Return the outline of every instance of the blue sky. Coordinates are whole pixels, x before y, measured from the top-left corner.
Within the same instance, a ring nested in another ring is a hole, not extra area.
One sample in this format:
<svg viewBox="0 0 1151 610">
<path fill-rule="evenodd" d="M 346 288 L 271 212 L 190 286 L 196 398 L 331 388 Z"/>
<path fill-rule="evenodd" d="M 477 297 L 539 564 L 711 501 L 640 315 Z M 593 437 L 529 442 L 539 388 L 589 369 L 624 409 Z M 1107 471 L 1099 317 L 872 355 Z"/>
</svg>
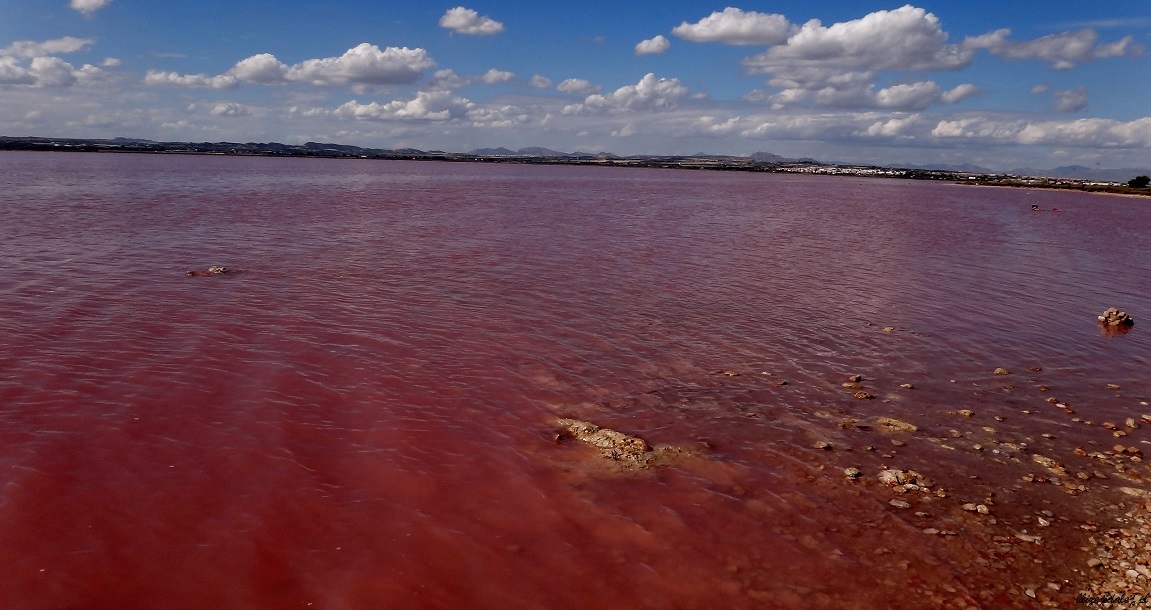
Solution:
<svg viewBox="0 0 1151 610">
<path fill-rule="evenodd" d="M 0 8 L 0 134 L 72 137 L 127 137 L 187 141 L 323 141 L 386 148 L 409 147 L 458 151 L 497 146 L 631 154 L 748 154 L 758 151 L 847 162 L 886 163 L 971 162 L 994 168 L 1078 164 L 1116 167 L 1151 166 L 1151 4 L 1145 0 L 1013 2 L 991 1 L 895 3 L 821 0 L 725 3 L 673 0 L 622 3 L 591 0 L 579 2 L 315 0 L 6 0 Z"/>
</svg>

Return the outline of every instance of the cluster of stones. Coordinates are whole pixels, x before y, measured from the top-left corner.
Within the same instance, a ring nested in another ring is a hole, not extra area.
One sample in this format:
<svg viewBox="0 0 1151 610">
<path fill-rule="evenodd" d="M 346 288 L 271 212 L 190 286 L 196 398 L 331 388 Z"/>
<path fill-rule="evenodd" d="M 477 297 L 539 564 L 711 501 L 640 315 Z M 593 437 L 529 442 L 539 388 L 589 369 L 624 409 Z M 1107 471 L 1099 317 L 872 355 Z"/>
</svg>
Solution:
<svg viewBox="0 0 1151 610">
<path fill-rule="evenodd" d="M 1141 595 L 1146 593 L 1151 581 L 1151 506 L 1147 492 L 1131 488 L 1123 488 L 1124 492 L 1139 498 L 1135 505 L 1121 520 L 1123 527 L 1109 530 L 1090 537 L 1088 541 L 1094 548 L 1093 556 L 1086 563 L 1093 573 L 1088 582 L 1090 589 L 1081 593 L 1094 597 L 1133 594 Z"/>
<path fill-rule="evenodd" d="M 914 470 L 902 470 L 891 469 L 881 471 L 877 477 L 879 482 L 892 488 L 895 493 L 906 493 L 914 491 L 920 491 L 926 493 L 930 493 L 935 484 L 930 478 Z M 936 493 L 943 491 L 938 489 Z"/>
<path fill-rule="evenodd" d="M 1110 307 L 1102 315 L 1098 316 L 1098 321 L 1102 324 L 1108 326 L 1129 326 L 1134 324 L 1133 319 L 1129 314 L 1114 307 Z"/>
</svg>

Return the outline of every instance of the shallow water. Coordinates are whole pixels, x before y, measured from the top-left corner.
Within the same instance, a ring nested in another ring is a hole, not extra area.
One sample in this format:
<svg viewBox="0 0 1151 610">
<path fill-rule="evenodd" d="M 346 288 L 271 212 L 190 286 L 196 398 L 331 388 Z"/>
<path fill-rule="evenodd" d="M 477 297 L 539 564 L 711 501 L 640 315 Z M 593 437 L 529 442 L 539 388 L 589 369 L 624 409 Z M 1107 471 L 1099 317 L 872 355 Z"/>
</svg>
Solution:
<svg viewBox="0 0 1151 610">
<path fill-rule="evenodd" d="M 1018 491 L 1019 462 L 941 441 L 957 427 L 968 444 L 992 433 L 1012 439 L 1061 458 L 1077 445 L 1108 443 L 1108 431 L 1074 422 L 1043 400 L 1053 393 L 1096 422 L 1151 413 L 1151 340 L 1142 324 L 1151 324 L 1151 207 L 1144 199 L 857 178 L 608 168 L 150 155 L 0 153 L 0 608 L 449 608 L 937 607 L 939 603 L 1028 604 L 1028 598 L 985 594 L 1071 573 L 1062 550 L 1048 546 L 1027 566 L 991 556 L 975 536 L 917 538 L 933 519 L 963 530 L 965 515 L 945 500 L 915 502 L 929 518 L 892 508 L 872 480 L 879 467 L 915 465 L 959 497 L 1003 492 L 1013 499 L 997 527 L 1019 527 L 1024 505 L 1061 501 L 1044 489 Z M 698 460 L 638 473 L 610 471 L 587 447 L 555 441 L 557 415 L 574 417 L 700 452 Z M 924 431 L 897 448 L 875 430 L 845 429 L 841 419 L 896 415 Z M 1115 304 L 1142 322 L 1125 334 L 1103 333 L 1094 316 Z M 875 400 L 857 400 L 840 384 L 857 372 Z M 194 279 L 185 272 L 223 264 L 236 272 Z M 866 481 L 848 483 L 839 472 L 848 465 L 864 469 Z M 969 425 L 947 413 L 961 407 L 980 413 Z M 819 439 L 833 443 L 831 453 L 811 449 Z M 1142 428 L 1122 442 L 1142 442 Z"/>
</svg>

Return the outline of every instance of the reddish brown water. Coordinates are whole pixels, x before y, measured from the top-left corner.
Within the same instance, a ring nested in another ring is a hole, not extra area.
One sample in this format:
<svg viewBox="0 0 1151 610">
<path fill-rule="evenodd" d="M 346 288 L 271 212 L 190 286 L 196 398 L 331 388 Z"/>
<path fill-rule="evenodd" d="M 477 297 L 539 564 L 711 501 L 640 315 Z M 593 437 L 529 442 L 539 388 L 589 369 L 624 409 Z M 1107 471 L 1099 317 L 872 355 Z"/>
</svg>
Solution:
<svg viewBox="0 0 1151 610">
<path fill-rule="evenodd" d="M 1105 485 L 1071 500 L 1055 486 L 1019 486 L 1032 451 L 1071 461 L 1075 445 L 1111 446 L 1109 431 L 1076 423 L 1042 399 L 1054 393 L 1095 423 L 1148 413 L 1151 393 L 1151 205 L 1141 199 L 856 178 L 601 168 L 179 156 L 0 153 L 0 608 L 842 608 L 1028 605 L 1023 589 L 1074 578 L 1081 541 L 1073 524 L 1051 528 L 1050 544 L 995 554 L 989 536 L 1020 531 L 1040 503 L 1063 515 L 1112 501 Z M 586 446 L 554 442 L 556 416 L 579 417 L 660 443 L 705 448 L 698 460 L 638 473 L 609 473 Z M 919 468 L 952 492 L 950 499 L 914 499 L 914 510 L 894 509 L 873 475 L 883 466 Z M 897 416 L 922 428 L 898 448 L 877 431 L 843 429 L 840 419 Z M 1112 304 L 1132 312 L 1138 324 L 1126 335 L 1103 334 L 1094 317 Z M 1029 445 L 1021 459 L 966 448 L 990 433 Z M 996 494 L 999 523 L 974 522 L 957 505 Z M 857 400 L 839 385 L 855 372 L 877 399 Z M 237 273 L 195 279 L 184 272 L 224 264 Z M 1074 588 L 1042 593 L 1061 606 L 1073 605 Z M 978 414 L 966 423 L 947 412 L 965 406 Z M 919 530 L 933 525 L 962 535 L 926 536 Z M 849 465 L 866 472 L 855 484 L 840 474 Z M 1140 444 L 1144 427 L 1121 442 Z"/>
</svg>

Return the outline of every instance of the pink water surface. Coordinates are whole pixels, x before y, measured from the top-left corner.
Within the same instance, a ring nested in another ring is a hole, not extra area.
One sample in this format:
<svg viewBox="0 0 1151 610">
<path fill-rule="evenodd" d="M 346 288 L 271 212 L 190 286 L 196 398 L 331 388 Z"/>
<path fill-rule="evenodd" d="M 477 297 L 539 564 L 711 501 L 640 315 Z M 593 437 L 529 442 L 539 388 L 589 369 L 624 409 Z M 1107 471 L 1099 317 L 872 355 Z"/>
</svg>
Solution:
<svg viewBox="0 0 1151 610">
<path fill-rule="evenodd" d="M 993 368 L 1008 367 L 1018 388 L 1044 383 L 1097 419 L 1128 417 L 1151 391 L 1151 297 L 1151 205 L 1142 199 L 876 179 L 638 169 L 159 155 L 0 152 L 0 608 L 611 608 L 932 607 L 928 589 L 978 599 L 985 574 L 960 563 L 981 555 L 976 543 L 958 539 L 915 543 L 919 527 L 878 493 L 843 481 L 840 470 L 914 458 L 955 489 L 981 474 L 988 489 L 1005 487 L 1015 474 L 996 475 L 973 455 L 909 446 L 892 460 L 861 451 L 865 441 L 835 424 L 843 416 L 900 415 L 942 435 L 946 410 L 967 406 L 1012 413 L 1042 397 L 998 392 Z M 699 448 L 704 457 L 683 465 L 621 475 L 598 468 L 594 450 L 555 440 L 557 416 L 579 417 L 660 443 Z M 1047 424 L 1089 443 L 1058 411 L 998 425 L 1024 436 Z M 1113 304 L 1132 312 L 1138 324 L 1126 335 L 1102 333 L 1094 316 Z M 839 385 L 850 373 L 864 374 L 879 400 L 857 401 Z M 186 271 L 224 264 L 235 273 L 193 279 Z M 810 449 L 819 439 L 832 440 L 834 453 Z"/>
</svg>

